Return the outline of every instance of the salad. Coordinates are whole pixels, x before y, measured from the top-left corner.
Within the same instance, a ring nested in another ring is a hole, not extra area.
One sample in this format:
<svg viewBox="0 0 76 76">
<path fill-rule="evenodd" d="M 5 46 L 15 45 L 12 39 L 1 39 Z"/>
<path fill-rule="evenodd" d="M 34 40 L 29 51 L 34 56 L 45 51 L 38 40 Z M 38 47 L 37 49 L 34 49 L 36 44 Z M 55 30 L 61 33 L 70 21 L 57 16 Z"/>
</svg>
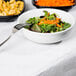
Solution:
<svg viewBox="0 0 76 76">
<path fill-rule="evenodd" d="M 35 32 L 46 33 L 52 33 L 61 31 L 65 30 L 71 26 L 72 25 L 68 23 L 61 20 L 61 17 L 60 19 L 56 13 L 51 14 L 47 11 L 42 11 L 44 12 L 44 16 L 36 17 L 31 18 L 25 22 L 31 25 L 30 26 L 26 25 L 24 28 L 28 29 Z"/>
</svg>

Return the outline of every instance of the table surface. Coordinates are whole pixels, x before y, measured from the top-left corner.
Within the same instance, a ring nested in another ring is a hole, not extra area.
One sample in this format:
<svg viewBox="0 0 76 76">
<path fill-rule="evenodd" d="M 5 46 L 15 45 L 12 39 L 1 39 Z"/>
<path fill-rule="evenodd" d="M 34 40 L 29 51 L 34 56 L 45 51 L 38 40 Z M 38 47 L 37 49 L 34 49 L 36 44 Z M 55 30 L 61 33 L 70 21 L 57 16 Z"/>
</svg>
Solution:
<svg viewBox="0 0 76 76">
<path fill-rule="evenodd" d="M 19 31 L 11 37 L 11 39 L 1 47 L 0 48 L 0 75 L 3 76 L 7 75 L 10 76 L 35 76 L 49 67 L 53 66 L 55 62 L 61 58 L 62 57 L 63 57 L 68 53 L 76 49 L 76 33 L 75 35 L 76 30 L 74 27 L 74 31 L 72 33 L 71 37 L 67 40 L 61 42 L 61 43 L 46 45 L 38 44 L 33 42 L 29 40 L 24 37 L 21 30 Z M 17 20 L 13 22 L 1 22 L 0 25 L 0 33 L 2 33 L 2 29 L 4 28 L 8 28 L 12 29 L 13 26 L 16 25 L 17 21 Z M 31 4 L 31 0 L 26 0 L 26 10 L 37 9 Z M 68 12 L 71 13 L 74 17 L 76 21 L 76 7 L 75 7 Z"/>
</svg>

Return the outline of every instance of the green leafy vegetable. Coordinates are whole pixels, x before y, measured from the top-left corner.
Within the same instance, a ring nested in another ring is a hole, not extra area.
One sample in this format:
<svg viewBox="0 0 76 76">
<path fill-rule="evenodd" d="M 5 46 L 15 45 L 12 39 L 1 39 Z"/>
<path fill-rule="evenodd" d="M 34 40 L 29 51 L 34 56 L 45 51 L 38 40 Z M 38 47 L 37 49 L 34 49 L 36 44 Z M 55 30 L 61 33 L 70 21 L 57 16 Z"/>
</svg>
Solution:
<svg viewBox="0 0 76 76">
<path fill-rule="evenodd" d="M 27 25 L 23 28 L 30 29 L 30 26 Z"/>
<path fill-rule="evenodd" d="M 55 16 L 51 16 L 51 15 L 47 17 L 49 20 L 55 20 L 57 18 Z"/>
<path fill-rule="evenodd" d="M 41 32 L 41 31 L 40 27 L 36 24 L 34 24 L 31 28 L 32 31 Z"/>
<path fill-rule="evenodd" d="M 48 24 L 50 25 L 46 24 L 43 24 L 39 26 L 41 29 L 42 34 L 43 33 L 47 33 L 52 31 L 55 32 L 56 30 L 56 25 L 54 24 Z"/>
<path fill-rule="evenodd" d="M 30 18 L 30 19 L 26 21 L 26 23 L 33 24 L 37 24 L 40 20 L 40 18 L 38 17 L 32 17 L 34 18 Z"/>
<path fill-rule="evenodd" d="M 48 11 L 42 11 L 46 14 L 43 16 L 48 17 Z"/>
<path fill-rule="evenodd" d="M 65 30 L 71 26 L 69 23 L 64 23 L 63 28 L 63 30 Z"/>
<path fill-rule="evenodd" d="M 70 27 L 71 27 L 71 24 L 67 23 L 68 22 L 61 21 L 61 19 L 57 17 L 59 16 L 55 13 L 51 14 L 47 11 L 42 11 L 44 12 L 44 16 L 41 18 L 39 17 L 35 17 L 31 18 L 25 22 L 32 25 L 28 26 L 28 25 L 24 27 L 24 28 L 28 29 L 32 31 L 43 33 L 52 33 L 61 31 L 65 30 Z"/>
</svg>

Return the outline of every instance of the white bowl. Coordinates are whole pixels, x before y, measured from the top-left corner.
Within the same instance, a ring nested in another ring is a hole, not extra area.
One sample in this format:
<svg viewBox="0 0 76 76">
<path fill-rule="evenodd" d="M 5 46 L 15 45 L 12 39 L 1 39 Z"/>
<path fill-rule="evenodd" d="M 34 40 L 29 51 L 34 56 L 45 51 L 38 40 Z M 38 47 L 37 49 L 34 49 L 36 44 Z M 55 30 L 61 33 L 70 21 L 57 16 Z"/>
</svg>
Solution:
<svg viewBox="0 0 76 76">
<path fill-rule="evenodd" d="M 26 21 L 27 20 L 32 17 L 38 17 L 44 15 L 43 11 L 45 10 L 49 12 L 51 13 L 49 14 L 55 13 L 59 15 L 63 22 L 64 21 L 65 21 L 71 24 L 71 27 L 63 31 L 54 33 L 41 33 L 35 32 L 25 29 L 23 29 L 24 36 L 31 40 L 35 42 L 42 43 L 55 43 L 63 40 L 68 37 L 69 37 L 70 34 L 73 26 L 74 26 L 75 22 L 74 18 L 68 13 L 64 11 L 55 9 L 33 9 L 35 10 L 31 10 L 24 13 L 20 16 L 19 15 L 18 22 L 19 23 L 25 23 Z"/>
</svg>

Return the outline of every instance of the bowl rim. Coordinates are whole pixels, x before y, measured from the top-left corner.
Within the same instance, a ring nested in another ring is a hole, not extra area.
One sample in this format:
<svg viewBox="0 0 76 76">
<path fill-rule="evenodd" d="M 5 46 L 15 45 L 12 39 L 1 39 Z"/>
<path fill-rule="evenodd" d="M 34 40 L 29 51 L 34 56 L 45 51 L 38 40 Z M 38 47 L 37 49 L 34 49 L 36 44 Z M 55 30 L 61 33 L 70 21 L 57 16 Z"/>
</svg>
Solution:
<svg viewBox="0 0 76 76">
<path fill-rule="evenodd" d="M 61 11 L 68 14 L 72 19 L 73 20 L 73 24 L 70 26 L 72 27 L 70 27 L 65 30 L 53 33 L 45 33 L 35 32 L 24 28 L 25 30 L 33 33 L 42 34 L 57 34 L 62 33 L 68 31 L 73 28 L 75 24 L 75 20 L 73 16 L 69 13 L 65 11 L 57 9 L 51 8 L 52 9 L 48 8 L 42 8 L 44 9 L 40 8 L 42 9 L 36 9 L 30 10 L 26 12 L 25 12 L 19 16 L 17 20 L 17 24 L 21 23 L 18 21 L 21 19 L 22 15 L 27 14 L 30 12 L 38 10 L 52 10 L 50 9 L 55 10 Z"/>
</svg>

